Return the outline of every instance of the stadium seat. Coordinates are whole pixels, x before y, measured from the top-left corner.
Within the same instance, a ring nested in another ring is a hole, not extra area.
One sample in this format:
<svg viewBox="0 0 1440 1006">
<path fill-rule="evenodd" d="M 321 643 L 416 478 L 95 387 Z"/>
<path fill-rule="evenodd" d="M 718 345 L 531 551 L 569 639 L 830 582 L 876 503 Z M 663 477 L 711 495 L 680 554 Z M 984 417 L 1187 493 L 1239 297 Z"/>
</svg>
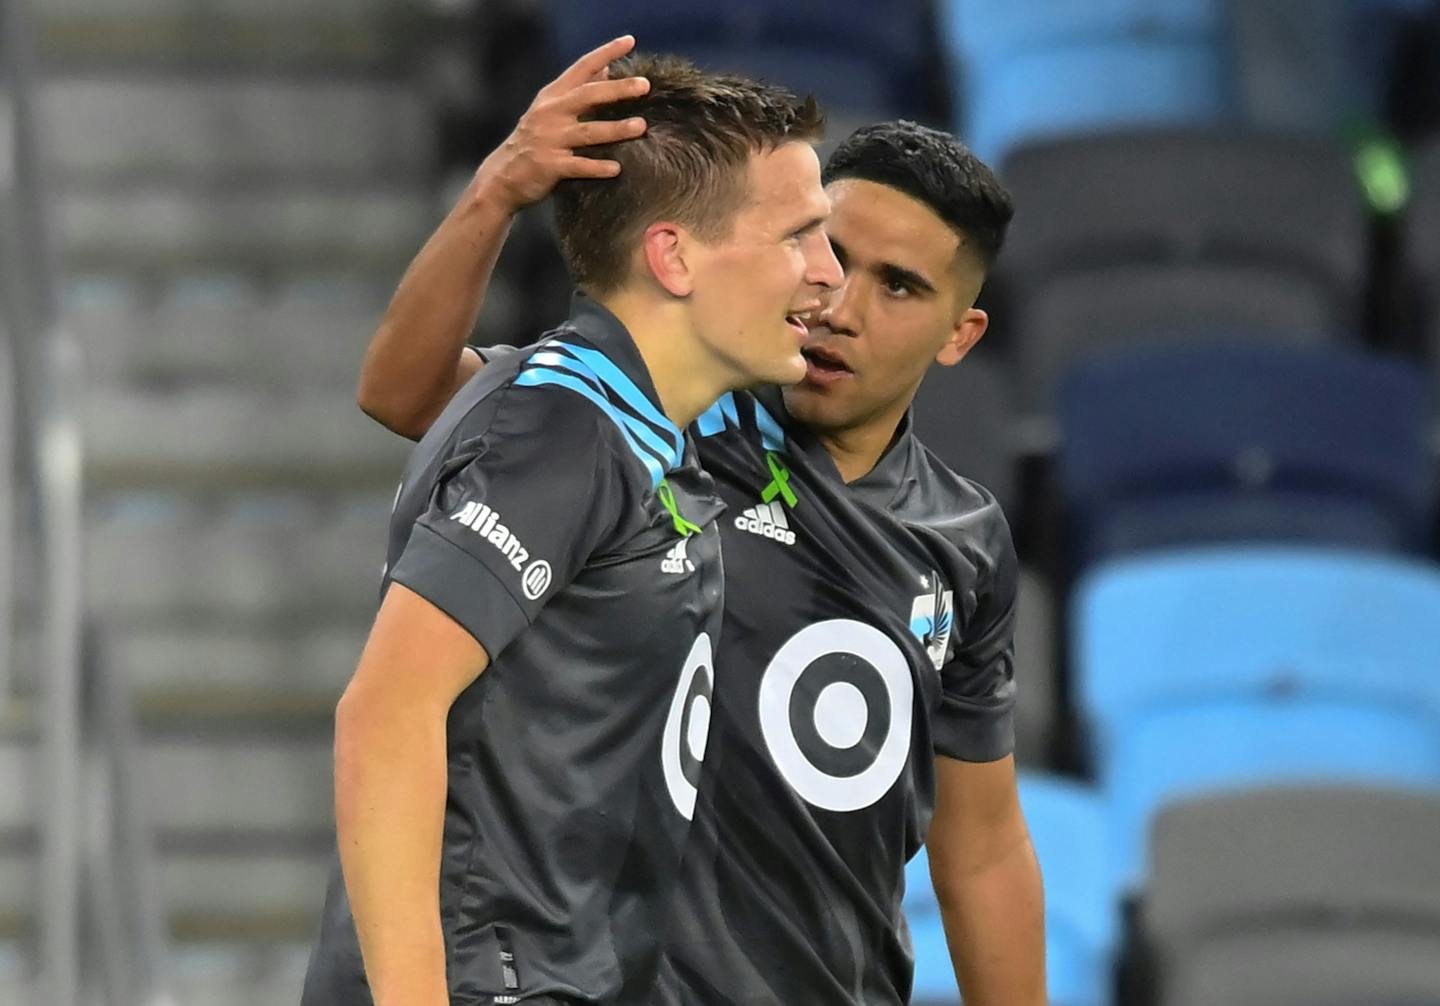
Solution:
<svg viewBox="0 0 1440 1006">
<path fill-rule="evenodd" d="M 1077 701 L 1097 770 L 1114 816 L 1117 868 L 1127 884 L 1140 876 L 1145 825 L 1155 809 L 1180 796 L 1276 781 L 1341 778 L 1440 786 L 1440 679 L 1434 672 L 1440 647 L 1440 572 L 1425 563 L 1340 550 L 1253 547 L 1196 549 L 1110 562 L 1086 575 L 1077 587 L 1073 653 Z"/>
<path fill-rule="evenodd" d="M 1023 773 L 1020 782 L 1020 795 L 1045 882 L 1047 938 L 1046 947 L 1050 1002 L 1056 1006 L 1103 1006 L 1111 1000 L 1111 968 L 1120 930 L 1119 901 L 1107 859 L 1109 851 L 1103 805 L 1098 793 L 1081 784 L 1042 774 Z M 906 906 L 916 957 L 916 980 L 913 1001 L 919 1006 L 956 1002 L 958 994 L 923 847 L 906 869 Z"/>
<path fill-rule="evenodd" d="M 931 366 L 916 396 L 912 411 L 913 431 L 935 456 L 954 471 L 983 485 L 994 494 L 1012 520 L 1016 519 L 1018 502 L 1017 453 L 1013 439 L 1014 411 L 1012 386 L 1002 360 L 981 352 L 972 352 L 955 367 Z"/>
<path fill-rule="evenodd" d="M 322 388 L 353 393 L 361 368 L 367 343 L 376 330 L 385 309 L 385 289 L 359 275 L 323 274 L 293 277 L 260 304 L 261 317 L 253 340 L 262 347 L 266 379 L 271 385 L 303 393 Z"/>
<path fill-rule="evenodd" d="M 1434 142 L 1415 158 L 1413 170 L 1414 196 L 1407 215 L 1405 252 L 1412 288 L 1420 303 L 1425 342 L 1436 379 L 1440 383 L 1440 142 Z"/>
<path fill-rule="evenodd" d="M 1211 0 L 1182 0 L 1158 4 L 1136 2 L 1060 3 L 1031 0 L 997 5 L 981 0 L 952 0 L 943 6 L 945 33 L 960 65 L 956 106 L 962 113 L 957 129 L 984 160 L 1000 164 L 1014 147 L 1026 141 L 1118 127 L 1209 123 L 1223 120 L 1230 106 L 1225 77 L 1227 68 L 1220 27 L 1224 6 Z"/>
<path fill-rule="evenodd" d="M 1330 293 L 1256 266 L 1216 262 L 1150 264 L 1141 262 L 1076 269 L 1008 289 L 1007 329 L 1011 332 L 1025 406 L 1035 416 L 1053 416 L 1058 380 L 1072 365 L 1099 350 L 1233 338 L 1238 341 L 1314 345 L 1345 343 L 1354 339 L 1354 333 L 1336 325 Z"/>
<path fill-rule="evenodd" d="M 339 186 L 287 182 L 204 193 L 204 197 L 156 182 L 142 182 L 134 186 L 103 184 L 67 187 L 56 199 L 56 224 L 66 259 L 73 267 L 102 269 L 126 262 L 128 268 L 161 270 L 202 266 L 259 269 L 285 268 L 378 270 L 398 274 L 405 261 L 423 242 L 432 213 L 428 197 L 415 187 L 374 184 Z"/>
<path fill-rule="evenodd" d="M 61 178 L 174 177 L 202 171 L 211 179 L 247 179 L 266 174 L 345 180 L 387 178 L 425 182 L 435 145 L 433 121 L 419 92 L 413 86 L 359 79 L 289 81 L 263 75 L 180 78 L 88 75 L 51 77 L 40 91 L 39 111 L 46 123 L 53 161 Z"/>
<path fill-rule="evenodd" d="M 1060 273 L 1140 263 L 1150 267 L 1177 264 L 1256 268 L 1328 306 L 1331 330 L 1358 331 L 1366 272 L 1367 221 L 1346 149 L 1325 138 L 1199 129 L 1168 129 L 1116 133 L 1035 144 L 1017 151 L 1004 165 L 1003 176 L 1019 207 L 1000 263 L 1006 282 L 1020 290 L 1036 290 L 1043 279 Z"/>
<path fill-rule="evenodd" d="M 1107 547 L 1135 548 L 1223 540 L 1294 540 L 1423 549 L 1428 541 L 1435 497 L 1434 468 L 1427 442 L 1431 413 L 1430 393 L 1423 375 L 1409 365 L 1348 352 L 1259 345 L 1217 344 L 1099 355 L 1072 371 L 1061 388 L 1059 479 L 1072 518 L 1074 557 L 1083 563 L 1104 555 Z"/>
<path fill-rule="evenodd" d="M 1440 830 L 1440 793 L 1354 787 L 1320 786 L 1308 788 L 1278 787 L 1177 803 L 1159 816 L 1153 833 L 1151 865 L 1141 907 L 1142 935 L 1163 1006 L 1207 1006 L 1238 1002 L 1295 1003 L 1432 1003 L 1440 989 L 1440 968 L 1431 949 L 1440 937 L 1440 864 L 1433 836 Z"/>
<path fill-rule="evenodd" d="M 751 0 L 720 4 L 692 0 L 658 5 L 651 0 L 624 0 L 618 3 L 596 4 L 573 0 L 550 3 L 552 31 L 557 59 L 563 65 L 599 43 L 627 31 L 636 35 L 641 50 L 679 53 L 710 69 L 730 70 L 784 85 L 801 94 L 812 92 L 827 110 L 849 123 L 904 114 L 914 105 L 913 92 L 928 66 L 925 0 L 903 0 L 887 6 L 825 4 L 807 0 L 777 6 Z"/>
<path fill-rule="evenodd" d="M 90 476 L 98 486 L 130 488 L 148 485 L 215 489 L 229 485 L 260 485 L 276 482 L 320 490 L 372 487 L 393 483 L 406 456 L 407 443 L 373 423 L 354 406 L 354 392 L 331 389 L 303 395 L 258 394 L 242 387 L 184 387 L 171 390 L 97 391 L 86 398 L 82 416 Z"/>
</svg>

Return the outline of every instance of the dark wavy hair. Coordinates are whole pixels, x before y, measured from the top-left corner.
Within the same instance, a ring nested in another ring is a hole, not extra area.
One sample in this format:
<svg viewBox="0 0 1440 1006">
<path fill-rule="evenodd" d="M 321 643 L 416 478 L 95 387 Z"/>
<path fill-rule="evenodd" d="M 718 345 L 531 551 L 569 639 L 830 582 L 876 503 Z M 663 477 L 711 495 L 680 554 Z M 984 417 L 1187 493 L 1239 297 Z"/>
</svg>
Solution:
<svg viewBox="0 0 1440 1006">
<path fill-rule="evenodd" d="M 1014 212 L 1011 196 L 988 167 L 951 134 L 903 119 L 861 127 L 837 146 L 824 167 L 825 184 L 852 177 L 892 187 L 920 201 L 967 239 L 987 271 L 995 262 Z"/>
</svg>

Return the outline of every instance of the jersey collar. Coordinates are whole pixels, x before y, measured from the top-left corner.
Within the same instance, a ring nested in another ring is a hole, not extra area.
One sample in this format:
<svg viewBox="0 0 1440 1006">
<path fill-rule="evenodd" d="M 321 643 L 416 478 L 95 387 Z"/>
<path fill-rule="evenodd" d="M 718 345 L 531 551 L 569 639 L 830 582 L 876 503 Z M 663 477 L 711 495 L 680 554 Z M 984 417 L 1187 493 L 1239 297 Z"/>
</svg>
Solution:
<svg viewBox="0 0 1440 1006">
<path fill-rule="evenodd" d="M 915 481 L 918 442 L 913 433 L 911 415 L 907 409 L 894 441 L 869 473 L 847 485 L 853 494 L 878 507 L 887 508 L 894 504 L 908 484 Z M 805 457 L 816 470 L 837 482 L 843 481 L 835 462 L 818 437 L 805 425 L 792 417 L 785 408 L 782 389 L 773 385 L 754 390 L 754 398 L 776 417 L 786 434 L 787 448 Z"/>
<path fill-rule="evenodd" d="M 622 321 L 602 304 L 580 291 L 576 291 L 572 298 L 570 314 L 565 326 L 608 359 L 647 401 L 654 408 L 643 410 L 647 419 L 657 425 L 663 424 L 664 431 L 681 447 L 680 467 L 699 466 L 693 442 L 686 432 L 675 426 L 665 414 L 648 368 L 636 344 Z"/>
</svg>

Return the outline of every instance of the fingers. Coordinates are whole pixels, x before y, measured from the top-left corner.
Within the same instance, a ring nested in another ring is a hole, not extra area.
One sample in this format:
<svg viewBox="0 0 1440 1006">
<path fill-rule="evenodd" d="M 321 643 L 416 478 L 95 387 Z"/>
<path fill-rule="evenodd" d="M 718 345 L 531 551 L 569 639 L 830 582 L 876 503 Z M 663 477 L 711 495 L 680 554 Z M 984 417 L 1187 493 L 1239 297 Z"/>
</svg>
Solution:
<svg viewBox="0 0 1440 1006">
<path fill-rule="evenodd" d="M 643 134 L 647 128 L 644 118 L 629 118 L 622 120 L 598 120 L 577 123 L 565 132 L 563 143 L 572 149 L 595 146 L 633 139 Z"/>
<path fill-rule="evenodd" d="M 650 86 L 648 79 L 641 77 L 632 77 L 586 83 L 556 99 L 556 106 L 578 116 L 598 107 L 640 97 L 649 92 Z"/>
<path fill-rule="evenodd" d="M 624 35 L 600 46 L 583 55 L 544 90 L 560 92 L 567 91 L 593 78 L 600 71 L 604 70 L 614 61 L 622 57 L 632 50 L 635 44 L 635 38 L 631 35 Z"/>
<path fill-rule="evenodd" d="M 577 156 L 572 156 L 559 162 L 556 169 L 561 178 L 601 179 L 614 177 L 621 173 L 621 166 L 617 161 L 594 159 Z"/>
</svg>

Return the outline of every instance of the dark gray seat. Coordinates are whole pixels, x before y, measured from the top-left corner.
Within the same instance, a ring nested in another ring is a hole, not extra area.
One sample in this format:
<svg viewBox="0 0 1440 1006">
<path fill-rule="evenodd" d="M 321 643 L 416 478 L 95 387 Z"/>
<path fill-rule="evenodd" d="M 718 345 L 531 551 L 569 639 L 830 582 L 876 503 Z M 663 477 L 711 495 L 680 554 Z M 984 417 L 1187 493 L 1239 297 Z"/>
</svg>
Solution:
<svg viewBox="0 0 1440 1006">
<path fill-rule="evenodd" d="M 1144 937 L 1154 956 L 1163 1006 L 1255 1006 L 1440 1003 L 1440 878 L 1440 793 L 1356 787 L 1273 788 L 1185 801 L 1161 813 L 1152 832 L 1150 871 L 1141 913 Z"/>
<path fill-rule="evenodd" d="M 1002 176 L 1015 197 L 1017 213 L 1002 261 L 1004 273 L 1022 293 L 1048 274 L 1130 263 L 1218 263 L 1262 269 L 1306 289 L 1327 291 L 1336 325 L 1347 331 L 1358 324 L 1366 263 L 1366 216 L 1345 149 L 1322 137 L 1196 129 L 1155 129 L 1070 138 L 1026 146 L 1007 159 Z"/>
</svg>

